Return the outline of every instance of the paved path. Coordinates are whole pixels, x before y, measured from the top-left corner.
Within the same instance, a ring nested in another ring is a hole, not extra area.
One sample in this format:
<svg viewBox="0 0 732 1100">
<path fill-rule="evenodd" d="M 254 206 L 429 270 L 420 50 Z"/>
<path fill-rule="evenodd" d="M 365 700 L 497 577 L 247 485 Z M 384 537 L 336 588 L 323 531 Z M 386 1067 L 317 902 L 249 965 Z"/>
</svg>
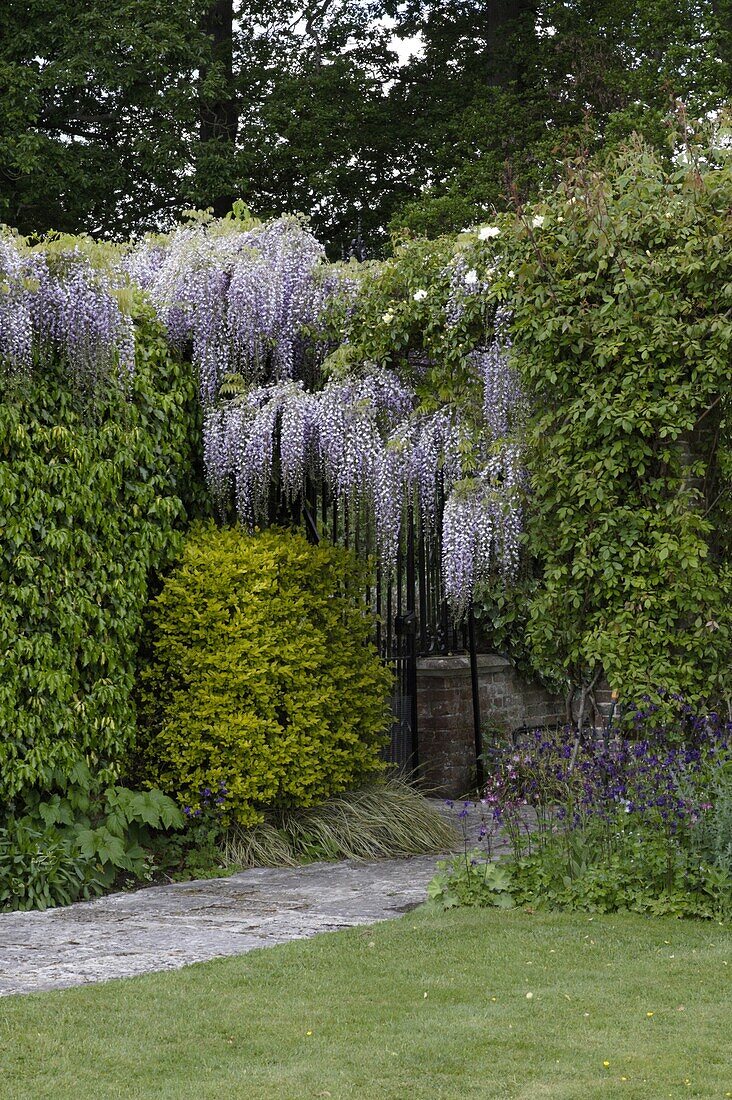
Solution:
<svg viewBox="0 0 732 1100">
<path fill-rule="evenodd" d="M 245 953 L 253 949 L 311 936 L 319 932 L 373 923 L 396 917 L 425 900 L 427 886 L 439 857 L 413 857 L 404 859 L 311 864 L 294 868 L 256 868 L 225 878 L 168 885 L 109 895 L 100 899 L 42 912 L 0 914 L 0 995 L 54 989 L 180 967 L 190 963 Z M 477 832 L 477 820 L 470 822 L 470 833 Z"/>
</svg>

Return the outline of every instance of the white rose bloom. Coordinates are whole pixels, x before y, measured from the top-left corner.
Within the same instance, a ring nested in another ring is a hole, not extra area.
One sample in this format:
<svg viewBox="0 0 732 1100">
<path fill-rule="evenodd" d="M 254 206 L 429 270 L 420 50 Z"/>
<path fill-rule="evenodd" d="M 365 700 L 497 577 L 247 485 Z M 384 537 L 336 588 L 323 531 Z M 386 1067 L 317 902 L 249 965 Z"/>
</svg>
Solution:
<svg viewBox="0 0 732 1100">
<path fill-rule="evenodd" d="M 382 322 L 389 324 L 393 319 L 393 313 L 387 312 L 382 315 Z"/>
<path fill-rule="evenodd" d="M 418 289 L 413 296 L 414 301 L 417 302 L 424 300 L 427 296 L 427 291 L 424 289 Z"/>
<path fill-rule="evenodd" d="M 500 234 L 500 228 L 495 226 L 484 226 L 479 228 L 478 235 L 480 240 L 486 240 L 498 237 Z"/>
<path fill-rule="evenodd" d="M 515 271 L 513 270 L 509 270 L 507 274 L 508 278 L 510 279 L 514 279 L 515 277 Z"/>
<path fill-rule="evenodd" d="M 545 221 L 545 216 L 541 215 L 535 215 L 532 220 L 532 226 L 535 228 L 541 228 Z"/>
<path fill-rule="evenodd" d="M 467 285 L 474 286 L 478 281 L 478 277 L 476 269 L 471 269 L 465 274 L 464 281 Z"/>
</svg>

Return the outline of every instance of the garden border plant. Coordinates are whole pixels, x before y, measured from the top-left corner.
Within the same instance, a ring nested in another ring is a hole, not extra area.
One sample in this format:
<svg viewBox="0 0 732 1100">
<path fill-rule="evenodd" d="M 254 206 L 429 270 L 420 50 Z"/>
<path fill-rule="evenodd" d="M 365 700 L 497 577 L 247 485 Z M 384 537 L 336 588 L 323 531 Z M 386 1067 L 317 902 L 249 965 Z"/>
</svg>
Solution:
<svg viewBox="0 0 732 1100">
<path fill-rule="evenodd" d="M 372 640 L 373 620 L 363 600 L 369 564 L 357 562 L 353 553 L 327 544 L 312 545 L 299 533 L 271 529 L 250 535 L 238 528 L 218 528 L 211 522 L 191 527 L 181 557 L 150 607 L 150 663 L 141 673 L 140 719 L 143 732 L 135 771 L 141 781 L 163 788 L 194 816 L 200 809 L 201 792 L 226 788 L 225 814 L 229 822 L 252 826 L 263 819 L 264 809 L 315 805 L 335 793 L 356 787 L 383 770 L 382 754 L 390 719 L 388 699 L 393 674 L 381 661 Z"/>
<path fill-rule="evenodd" d="M 655 915 L 689 916 L 726 921 L 732 920 L 732 836 L 729 811 L 732 787 L 732 725 L 715 714 L 698 717 L 684 701 L 670 700 L 664 709 L 653 703 L 635 711 L 635 732 L 540 728 L 526 735 L 520 744 L 506 743 L 494 746 L 486 761 L 489 774 L 482 800 L 451 804 L 459 824 L 479 816 L 480 847 L 473 849 L 466 839 L 463 855 L 442 864 L 428 891 L 433 903 L 446 908 L 462 905 L 515 905 L 595 912 L 633 911 Z M 509 843 L 509 854 L 493 863 L 495 842 L 500 836 Z M 677 720 L 669 724 L 665 716 L 673 705 Z"/>
<path fill-rule="evenodd" d="M 604 674 L 626 703 L 650 694 L 681 692 L 696 705 L 731 707 L 732 672 L 732 377 L 729 366 L 732 343 L 732 166 L 728 155 L 687 147 L 679 165 L 666 170 L 639 140 L 601 170 L 583 162 L 569 171 L 566 182 L 537 207 L 507 224 L 505 257 L 516 273 L 512 294 L 513 360 L 535 409 L 527 424 L 527 460 L 532 487 L 525 546 L 535 568 L 527 587 L 528 616 L 527 639 L 533 663 L 590 705 L 592 688 Z"/>
</svg>

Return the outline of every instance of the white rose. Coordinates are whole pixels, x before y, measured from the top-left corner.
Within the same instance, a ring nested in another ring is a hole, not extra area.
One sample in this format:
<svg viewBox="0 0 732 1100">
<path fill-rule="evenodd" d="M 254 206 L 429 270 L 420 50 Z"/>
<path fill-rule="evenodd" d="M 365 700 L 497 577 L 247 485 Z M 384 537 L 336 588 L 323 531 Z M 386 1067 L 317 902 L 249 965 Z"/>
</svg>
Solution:
<svg viewBox="0 0 732 1100">
<path fill-rule="evenodd" d="M 545 216 L 541 215 L 535 215 L 532 219 L 532 226 L 535 228 L 541 228 L 545 221 Z"/>
<path fill-rule="evenodd" d="M 464 281 L 467 285 L 471 286 L 476 285 L 478 281 L 478 277 L 476 269 L 471 269 L 465 274 Z"/>
<path fill-rule="evenodd" d="M 427 296 L 427 291 L 424 289 L 418 289 L 413 296 L 414 301 L 417 302 L 423 301 Z"/>
<path fill-rule="evenodd" d="M 382 315 L 382 322 L 388 324 L 393 320 L 393 312 L 387 312 Z"/>
<path fill-rule="evenodd" d="M 486 240 L 498 237 L 500 234 L 500 228 L 495 226 L 481 226 L 478 232 L 479 240 Z"/>
</svg>

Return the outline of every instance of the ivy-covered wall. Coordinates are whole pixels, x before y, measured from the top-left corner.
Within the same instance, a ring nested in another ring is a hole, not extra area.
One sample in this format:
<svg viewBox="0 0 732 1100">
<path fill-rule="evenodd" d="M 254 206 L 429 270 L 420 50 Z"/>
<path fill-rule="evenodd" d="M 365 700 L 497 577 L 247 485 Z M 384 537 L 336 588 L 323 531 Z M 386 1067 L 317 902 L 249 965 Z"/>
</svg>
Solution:
<svg viewBox="0 0 732 1100">
<path fill-rule="evenodd" d="M 625 701 L 635 702 L 660 690 L 716 707 L 732 692 L 732 314 L 732 164 L 693 158 L 669 173 L 640 142 L 628 149 L 604 172 L 584 164 L 531 216 L 518 217 L 506 235 L 506 255 L 515 274 L 512 296 L 513 361 L 533 404 L 525 435 L 531 489 L 525 540 L 536 571 L 524 594 L 530 655 L 538 668 L 584 692 L 604 674 Z"/>
<path fill-rule="evenodd" d="M 172 355 L 159 327 L 148 318 L 137 319 L 136 371 L 124 389 L 111 381 L 91 398 L 80 393 L 62 362 L 42 361 L 33 372 L 7 386 L 0 408 L 0 788 L 0 805 L 29 788 L 68 790 L 85 763 L 102 782 L 115 777 L 135 736 L 135 711 L 132 695 L 141 615 L 148 599 L 150 579 L 176 557 L 187 510 L 197 495 L 200 428 L 192 368 Z"/>
</svg>

